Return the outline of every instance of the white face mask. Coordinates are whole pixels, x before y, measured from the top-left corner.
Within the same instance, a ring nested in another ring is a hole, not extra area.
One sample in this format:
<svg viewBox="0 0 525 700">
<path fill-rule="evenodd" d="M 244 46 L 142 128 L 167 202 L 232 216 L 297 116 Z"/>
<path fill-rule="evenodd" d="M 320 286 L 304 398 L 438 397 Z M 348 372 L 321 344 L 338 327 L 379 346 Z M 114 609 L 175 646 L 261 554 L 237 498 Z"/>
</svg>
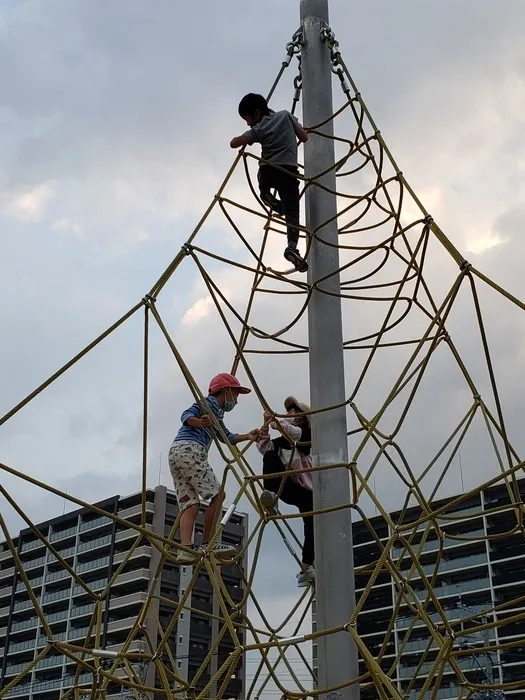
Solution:
<svg viewBox="0 0 525 700">
<path fill-rule="evenodd" d="M 229 412 L 233 410 L 237 404 L 237 398 L 234 396 L 232 392 L 230 392 L 230 398 L 229 400 L 225 400 L 222 407 L 224 412 Z"/>
</svg>

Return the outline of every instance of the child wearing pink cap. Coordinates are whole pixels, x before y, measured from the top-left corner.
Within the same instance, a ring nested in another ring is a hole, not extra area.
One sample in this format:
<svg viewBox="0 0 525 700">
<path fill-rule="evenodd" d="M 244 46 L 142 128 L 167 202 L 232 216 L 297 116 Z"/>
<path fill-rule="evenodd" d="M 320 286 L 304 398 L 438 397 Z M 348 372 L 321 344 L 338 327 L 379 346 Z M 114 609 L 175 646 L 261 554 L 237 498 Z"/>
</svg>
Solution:
<svg viewBox="0 0 525 700">
<path fill-rule="evenodd" d="M 242 386 L 234 376 L 226 373 L 217 374 L 211 381 L 207 397 L 202 406 L 196 402 L 181 415 L 182 425 L 170 449 L 169 456 L 169 465 L 179 506 L 182 513 L 180 522 L 181 544 L 191 551 L 180 551 L 177 556 L 177 563 L 193 563 L 197 558 L 200 551 L 193 546 L 193 534 L 195 522 L 199 511 L 201 499 L 208 502 L 204 520 L 203 542 L 200 549 L 205 549 L 213 535 L 215 524 L 225 497 L 224 492 L 208 461 L 208 452 L 214 436 L 224 442 L 222 435 L 215 429 L 211 415 L 215 416 L 229 442 L 234 445 L 246 441 L 257 439 L 259 430 L 255 429 L 246 434 L 233 434 L 227 429 L 222 420 L 224 413 L 232 410 L 236 405 L 239 394 L 248 394 L 251 390 Z M 219 542 L 214 545 L 213 550 L 218 557 L 231 558 L 236 552 L 236 548 Z"/>
</svg>

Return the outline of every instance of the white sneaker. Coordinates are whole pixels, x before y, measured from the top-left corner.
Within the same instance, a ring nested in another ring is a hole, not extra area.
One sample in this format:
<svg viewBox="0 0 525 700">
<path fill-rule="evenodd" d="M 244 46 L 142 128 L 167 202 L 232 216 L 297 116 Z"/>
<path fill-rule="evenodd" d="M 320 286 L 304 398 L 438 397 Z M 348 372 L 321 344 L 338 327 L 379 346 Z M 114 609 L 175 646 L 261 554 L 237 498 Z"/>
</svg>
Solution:
<svg viewBox="0 0 525 700">
<path fill-rule="evenodd" d="M 261 504 L 266 511 L 271 512 L 275 512 L 275 507 L 277 504 L 277 497 L 275 493 L 268 490 L 264 490 L 261 494 L 259 499 Z"/>
<path fill-rule="evenodd" d="M 297 576 L 297 587 L 305 587 L 309 585 L 315 583 L 315 569 L 313 565 L 307 567 L 306 571 L 301 571 Z"/>
<path fill-rule="evenodd" d="M 222 558 L 230 558 L 237 554 L 238 548 L 232 545 L 226 544 L 221 542 L 217 542 L 212 546 L 211 550 L 217 557 Z M 206 551 L 209 545 L 201 545 L 199 549 L 202 552 Z"/>
</svg>

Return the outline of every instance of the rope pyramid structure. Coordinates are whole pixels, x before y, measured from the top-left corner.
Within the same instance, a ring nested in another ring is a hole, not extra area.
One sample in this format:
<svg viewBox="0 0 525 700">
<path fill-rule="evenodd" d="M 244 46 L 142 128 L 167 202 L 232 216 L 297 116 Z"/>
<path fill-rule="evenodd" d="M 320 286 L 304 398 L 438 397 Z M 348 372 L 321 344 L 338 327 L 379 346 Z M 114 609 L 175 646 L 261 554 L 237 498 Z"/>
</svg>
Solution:
<svg viewBox="0 0 525 700">
<path fill-rule="evenodd" d="M 136 699 L 151 694 L 188 698 L 228 698 L 228 684 L 249 659 L 253 666 L 245 697 L 316 698 L 339 688 L 318 688 L 310 648 L 321 637 L 344 633 L 352 636 L 362 662 L 360 678 L 348 678 L 348 685 L 359 683 L 365 697 L 385 699 L 457 697 L 442 694 L 445 674 L 452 672 L 458 698 L 503 697 L 501 691 L 525 688 L 525 681 L 502 682 L 472 674 L 476 657 L 524 647 L 525 638 L 499 643 L 493 633 L 501 627 L 525 619 L 524 596 L 452 615 L 440 600 L 438 577 L 446 565 L 445 546 L 462 542 L 490 542 L 507 538 L 523 541 L 523 505 L 517 481 L 525 466 L 509 436 L 481 300 L 488 289 L 522 312 L 525 305 L 466 261 L 426 210 L 399 169 L 350 74 L 333 33 L 328 29 L 324 38 L 341 102 L 331 118 L 335 133 L 341 293 L 345 323 L 344 347 L 350 359 L 346 390 L 351 458 L 347 464 L 322 464 L 310 470 L 346 469 L 353 497 L 344 507 L 365 526 L 377 546 L 377 555 L 356 568 L 359 594 L 354 613 L 336 629 L 304 630 L 311 620 L 316 588 L 305 588 L 279 625 L 273 625 L 254 592 L 267 533 L 276 530 L 299 566 L 295 528 L 299 513 L 268 512 L 260 505 L 261 469 L 253 450 L 216 444 L 224 464 L 223 485 L 233 497 L 214 538 L 216 542 L 234 510 L 243 506 L 256 516 L 248 538 L 231 564 L 240 568 L 244 585 L 241 602 L 231 599 L 213 554 L 208 550 L 193 567 L 190 582 L 177 601 L 149 592 L 129 637 L 118 652 L 110 653 L 101 646 L 101 620 L 114 584 L 137 548 L 145 542 L 160 555 L 156 579 L 179 551 L 177 518 L 168 537 L 152 533 L 146 522 L 150 340 L 152 323 L 162 332 L 182 379 L 198 402 L 205 397 L 158 307 L 158 300 L 181 270 L 188 270 L 202 282 L 210 312 L 232 347 L 232 372 L 247 376 L 263 409 L 279 417 L 283 411 L 266 398 L 272 383 L 260 368 L 267 362 L 299 363 L 308 356 L 306 314 L 313 286 L 293 270 L 280 269 L 285 222 L 271 215 L 260 200 L 253 178 L 258 158 L 245 150 L 239 153 L 204 216 L 160 278 L 134 307 L 0 419 L 2 426 L 137 313 L 144 315 L 143 496 L 141 524 L 128 521 L 27 475 L 22 468 L 0 463 L 2 471 L 135 531 L 135 541 L 102 590 L 94 590 L 37 527 L 0 482 L 0 494 L 94 603 L 86 636 L 74 643 L 56 638 L 1 513 L 0 527 L 46 639 L 31 661 L 0 690 L 0 698 L 15 697 L 35 667 L 53 653 L 75 663 L 75 675 L 59 700 L 81 697 L 102 698 L 115 683 Z M 184 610 L 191 610 L 191 590 L 201 572 L 207 574 L 219 601 L 219 632 L 194 676 L 183 678 L 169 643 Z M 451 417 L 459 416 L 456 424 L 434 426 L 425 453 L 411 449 L 413 417 L 428 407 L 427 377 L 446 362 L 460 391 Z M 468 453 L 470 434 L 485 437 L 495 475 L 445 503 L 437 496 L 460 451 Z M 359 632 L 359 620 L 371 604 L 375 586 L 386 580 L 393 582 L 393 610 L 382 644 L 370 644 Z M 504 485 L 509 502 L 485 508 L 485 514 L 507 512 L 513 523 L 504 531 L 471 535 L 459 526 L 479 518 L 480 509 L 464 507 L 475 497 L 496 484 Z M 269 98 L 291 65 L 297 65 L 291 111 L 295 113 L 302 99 L 300 35 L 296 33 L 286 48 L 286 54 Z M 400 684 L 397 669 L 419 626 L 428 629 L 428 642 L 408 683 Z M 171 620 L 152 639 L 143 623 L 157 601 L 172 608 Z M 456 343 L 453 329 L 464 323 L 466 313 L 477 332 L 477 348 L 466 357 Z M 386 479 L 399 494 L 400 507 L 394 516 L 376 495 L 375 478 Z M 228 635 L 235 648 L 205 683 L 200 683 L 221 639 Z M 430 542 L 438 542 L 435 562 L 429 567 L 420 561 Z M 396 619 L 410 620 L 392 656 Z M 314 237 L 323 242 L 321 229 L 300 232 L 307 252 Z M 213 233 L 226 225 L 230 228 L 229 245 Z M 155 686 L 145 684 L 144 667 L 155 669 Z M 324 139 L 324 124 L 307 125 L 311 132 Z M 315 178 L 302 178 L 302 190 L 318 186 Z M 240 563 L 248 550 L 251 564 L 245 570 Z M 130 650 L 139 638 L 143 651 Z M 239 300 L 236 289 L 249 289 Z M 388 533 L 377 528 L 378 516 Z"/>
</svg>

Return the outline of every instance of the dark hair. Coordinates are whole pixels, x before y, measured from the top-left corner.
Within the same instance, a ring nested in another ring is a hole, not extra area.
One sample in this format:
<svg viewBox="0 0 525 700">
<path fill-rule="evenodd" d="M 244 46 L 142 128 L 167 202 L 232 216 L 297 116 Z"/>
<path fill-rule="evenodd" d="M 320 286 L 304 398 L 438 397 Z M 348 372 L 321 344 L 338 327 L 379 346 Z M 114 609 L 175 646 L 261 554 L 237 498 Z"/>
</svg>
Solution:
<svg viewBox="0 0 525 700">
<path fill-rule="evenodd" d="M 249 93 L 243 97 L 239 104 L 238 110 L 241 117 L 250 116 L 254 116 L 258 110 L 260 113 L 261 117 L 266 116 L 270 113 L 270 111 L 266 100 L 261 94 Z"/>
<path fill-rule="evenodd" d="M 299 414 L 301 414 L 305 411 L 295 402 L 289 401 L 291 402 L 285 402 L 285 408 L 288 412 L 293 410 Z M 305 426 L 309 426 L 309 420 L 308 416 L 304 415 L 297 415 L 295 418 L 296 423 L 302 427 Z"/>
<path fill-rule="evenodd" d="M 301 439 L 298 441 L 304 444 L 302 444 L 297 446 L 298 451 L 307 456 L 311 454 L 311 440 L 312 438 L 311 433 L 311 429 L 307 421 L 306 424 L 302 426 L 302 430 Z"/>
</svg>

